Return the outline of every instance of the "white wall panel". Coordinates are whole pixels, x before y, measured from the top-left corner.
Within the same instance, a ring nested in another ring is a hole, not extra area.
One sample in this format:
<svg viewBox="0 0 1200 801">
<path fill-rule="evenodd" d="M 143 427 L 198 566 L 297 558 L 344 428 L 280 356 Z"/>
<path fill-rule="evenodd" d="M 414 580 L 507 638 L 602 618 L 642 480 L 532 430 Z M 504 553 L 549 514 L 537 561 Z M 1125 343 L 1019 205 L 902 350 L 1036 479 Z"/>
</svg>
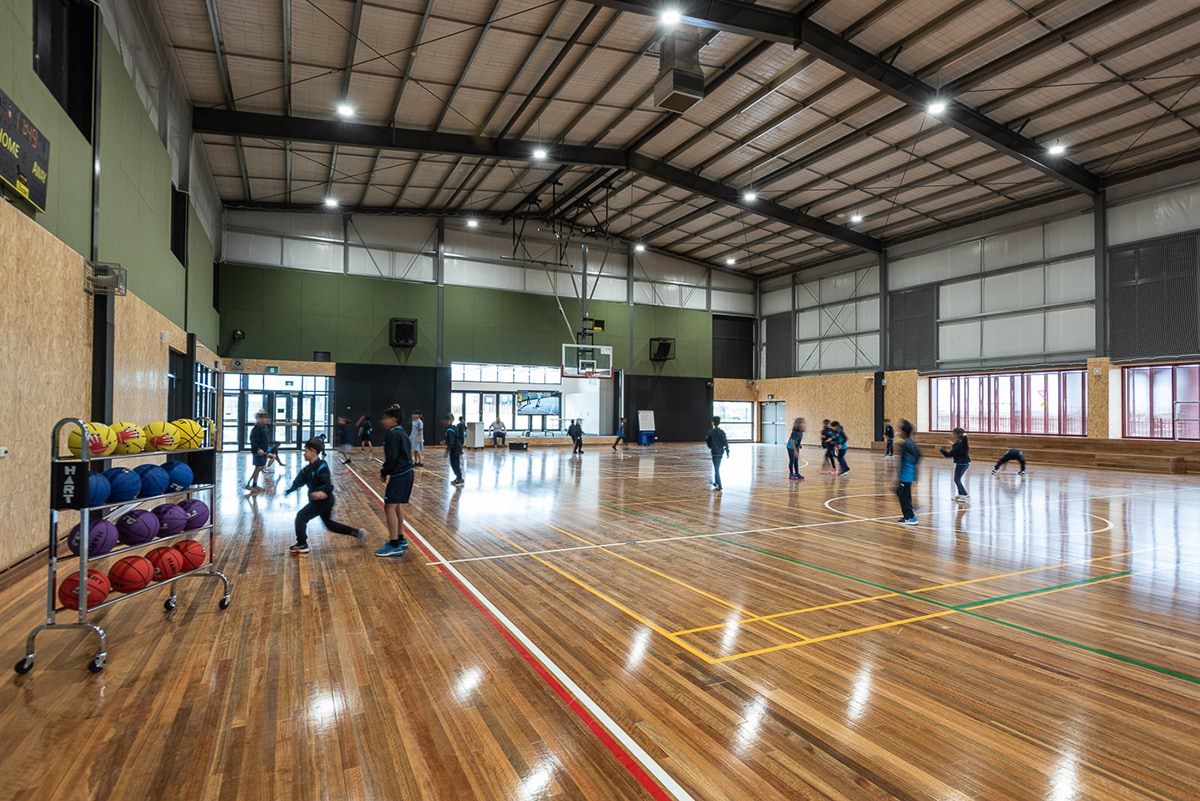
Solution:
<svg viewBox="0 0 1200 801">
<path fill-rule="evenodd" d="M 939 327 L 939 361 L 949 361 L 978 359 L 981 351 L 981 322 L 976 320 L 959 323 L 943 324 Z"/>
<path fill-rule="evenodd" d="M 859 297 L 878 293 L 880 289 L 878 267 L 870 267 L 856 272 L 858 287 L 856 294 Z"/>
<path fill-rule="evenodd" d="M 692 263 L 672 258 L 659 253 L 648 251 L 635 256 L 635 275 L 639 278 L 648 278 L 666 281 L 686 283 L 698 283 L 703 281 L 707 268 Z"/>
<path fill-rule="evenodd" d="M 225 225 L 227 229 L 243 229 L 287 235 L 333 239 L 340 242 L 343 237 L 342 215 L 320 213 L 248 210 L 228 210 L 226 214 Z"/>
<path fill-rule="evenodd" d="M 746 315 L 753 315 L 755 311 L 755 299 L 753 295 L 718 291 L 714 290 L 712 294 L 712 311 L 717 312 Z"/>
<path fill-rule="evenodd" d="M 488 264 L 461 259 L 448 259 L 445 265 L 445 280 L 447 284 L 478 287 L 514 291 L 521 291 L 524 287 L 524 271 L 521 267 Z"/>
<path fill-rule="evenodd" d="M 712 285 L 714 288 L 738 290 L 753 292 L 755 288 L 755 284 L 754 280 L 734 275 L 717 270 L 712 270 Z"/>
<path fill-rule="evenodd" d="M 284 265 L 288 267 L 329 272 L 343 272 L 343 248 L 340 243 L 335 245 L 330 243 L 288 239 L 284 239 Z"/>
<path fill-rule="evenodd" d="M 959 282 L 942 285 L 939 289 L 939 307 L 938 311 L 940 319 L 953 319 L 981 314 L 982 305 L 981 292 L 981 281 L 977 279 L 971 281 Z"/>
<path fill-rule="evenodd" d="M 1045 255 L 1047 259 L 1094 249 L 1094 214 L 1089 214 L 1049 223 L 1044 226 L 1045 232 Z"/>
<path fill-rule="evenodd" d="M 810 308 L 820 304 L 820 281 L 812 281 L 803 283 L 797 285 L 796 289 L 797 309 Z"/>
<path fill-rule="evenodd" d="M 589 294 L 593 300 L 621 302 L 626 301 L 626 283 L 624 279 L 606 277 L 594 279 L 594 293 L 593 290 L 593 281 L 589 278 Z M 703 295 L 701 291 L 701 300 L 703 305 Z"/>
<path fill-rule="evenodd" d="M 764 317 L 780 313 L 791 311 L 791 292 L 790 288 L 785 288 L 762 295 L 762 307 L 761 312 Z"/>
<path fill-rule="evenodd" d="M 353 226 L 349 229 L 349 242 L 358 243 L 359 239 L 369 245 L 412 250 L 434 250 L 436 245 L 435 233 L 436 229 L 436 219 L 431 217 L 367 215 L 352 215 Z"/>
<path fill-rule="evenodd" d="M 1043 346 L 1044 313 L 1037 313 L 983 320 L 983 358 L 993 358 L 1041 353 Z"/>
<path fill-rule="evenodd" d="M 634 287 L 634 299 L 636 304 L 645 305 L 661 305 L 655 295 L 654 285 L 652 283 L 637 281 Z"/>
<path fill-rule="evenodd" d="M 259 265 L 282 266 L 282 241 L 280 237 L 251 234 L 229 231 L 225 236 L 224 257 L 225 261 Z"/>
<path fill-rule="evenodd" d="M 527 269 L 525 275 L 525 291 L 528 293 L 550 295 L 555 294 L 557 273 L 548 272 L 541 270 Z"/>
<path fill-rule="evenodd" d="M 855 295 L 857 273 L 851 272 L 820 279 L 820 295 L 822 303 L 830 303 L 849 299 Z"/>
<path fill-rule="evenodd" d="M 351 246 L 349 254 L 349 273 L 356 275 L 391 278 L 395 277 L 392 262 L 392 252 L 387 250 L 369 249 Z"/>
<path fill-rule="evenodd" d="M 877 367 L 880 363 L 880 338 L 878 334 L 867 334 L 857 337 L 858 352 L 856 366 L 859 367 Z"/>
<path fill-rule="evenodd" d="M 879 298 L 873 298 L 867 300 L 858 302 L 857 307 L 857 330 L 861 332 L 878 330 L 880 325 L 880 302 Z"/>
<path fill-rule="evenodd" d="M 1046 352 L 1071 352 L 1092 351 L 1095 346 L 1095 310 L 1091 307 L 1072 308 L 1046 312 Z"/>
<path fill-rule="evenodd" d="M 1094 299 L 1095 291 L 1094 258 L 1086 258 L 1046 265 L 1046 303 L 1053 304 Z"/>
<path fill-rule="evenodd" d="M 821 322 L 822 314 L 819 310 L 813 309 L 804 311 L 797 313 L 797 339 L 815 339 L 821 336 Z"/>
<path fill-rule="evenodd" d="M 797 364 L 798 372 L 813 372 L 820 369 L 820 342 L 814 341 L 813 342 L 801 343 L 797 344 Z"/>
<path fill-rule="evenodd" d="M 889 264 L 889 275 L 890 289 L 900 289 L 973 274 L 980 271 L 980 241 L 974 241 L 901 260 Z"/>
<path fill-rule="evenodd" d="M 983 247 L 984 271 L 1040 261 L 1044 258 L 1043 247 L 1043 227 L 1040 225 L 1008 232 L 985 238 Z"/>
<path fill-rule="evenodd" d="M 707 307 L 707 295 L 705 287 L 692 287 L 694 288 L 681 287 L 681 307 L 696 310 L 705 310 Z"/>
<path fill-rule="evenodd" d="M 820 369 L 824 371 L 854 368 L 857 364 L 857 353 L 853 338 L 823 340 L 821 344 L 820 359 Z"/>
<path fill-rule="evenodd" d="M 1044 268 L 1040 267 L 984 278 L 983 309 L 984 313 L 1025 309 L 1044 305 Z"/>
<path fill-rule="evenodd" d="M 820 322 L 821 336 L 829 336 L 838 337 L 857 332 L 856 313 L 856 304 L 850 303 L 832 306 L 826 306 L 820 309 L 821 323 Z"/>
<path fill-rule="evenodd" d="M 1107 234 L 1110 245 L 1153 238 L 1175 233 L 1200 229 L 1200 186 L 1190 186 L 1155 195 L 1125 204 L 1109 208 L 1107 218 Z"/>
</svg>

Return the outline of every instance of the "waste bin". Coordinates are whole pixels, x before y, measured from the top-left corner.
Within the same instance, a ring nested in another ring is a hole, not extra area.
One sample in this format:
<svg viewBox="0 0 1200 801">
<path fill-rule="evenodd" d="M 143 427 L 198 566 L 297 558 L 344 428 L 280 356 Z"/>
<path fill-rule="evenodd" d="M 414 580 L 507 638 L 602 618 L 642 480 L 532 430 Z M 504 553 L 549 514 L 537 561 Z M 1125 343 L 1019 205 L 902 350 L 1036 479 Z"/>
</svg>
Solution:
<svg viewBox="0 0 1200 801">
<path fill-rule="evenodd" d="M 638 436 L 638 445 L 651 445 L 655 443 L 655 431 L 639 431 Z"/>
</svg>

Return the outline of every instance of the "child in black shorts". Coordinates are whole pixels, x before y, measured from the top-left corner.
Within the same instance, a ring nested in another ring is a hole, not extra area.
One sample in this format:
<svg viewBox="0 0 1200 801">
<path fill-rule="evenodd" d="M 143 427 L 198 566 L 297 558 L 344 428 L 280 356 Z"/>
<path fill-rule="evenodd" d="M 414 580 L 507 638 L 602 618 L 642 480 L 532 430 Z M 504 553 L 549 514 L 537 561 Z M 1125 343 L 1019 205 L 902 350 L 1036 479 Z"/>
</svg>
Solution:
<svg viewBox="0 0 1200 801">
<path fill-rule="evenodd" d="M 409 543 L 404 532 L 403 506 L 409 502 L 414 480 L 411 441 L 401 425 L 402 411 L 399 406 L 393 406 L 384 412 L 381 422 L 385 430 L 384 443 L 384 463 L 380 472 L 381 479 L 387 482 L 384 499 L 389 537 L 388 541 L 374 553 L 379 557 L 400 557 L 406 553 Z"/>
<path fill-rule="evenodd" d="M 304 458 L 306 464 L 284 495 L 297 491 L 302 487 L 308 487 L 309 501 L 297 514 L 295 521 L 296 543 L 288 549 L 293 554 L 307 554 L 311 551 L 307 540 L 306 527 L 312 519 L 319 517 L 330 532 L 360 537 L 363 532 L 334 520 L 331 516 L 334 503 L 334 490 L 329 465 L 323 460 L 324 444 L 320 439 L 314 438 L 305 443 Z"/>
</svg>

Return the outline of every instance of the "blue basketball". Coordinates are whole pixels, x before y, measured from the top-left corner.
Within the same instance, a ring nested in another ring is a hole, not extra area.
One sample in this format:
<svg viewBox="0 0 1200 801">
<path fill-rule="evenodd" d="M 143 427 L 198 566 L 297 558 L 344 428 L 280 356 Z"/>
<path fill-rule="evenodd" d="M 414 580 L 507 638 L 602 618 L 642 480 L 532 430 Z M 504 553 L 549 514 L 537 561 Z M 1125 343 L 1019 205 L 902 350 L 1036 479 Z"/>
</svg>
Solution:
<svg viewBox="0 0 1200 801">
<path fill-rule="evenodd" d="M 142 486 L 138 497 L 147 498 L 161 495 L 166 492 L 169 484 L 169 478 L 167 472 L 162 468 L 156 465 L 147 465 L 148 469 L 143 470 L 139 468 L 136 472 L 140 475 Z"/>
<path fill-rule="evenodd" d="M 96 557 L 108 553 L 116 544 L 118 540 L 118 531 L 112 524 L 102 518 L 93 518 L 89 525 L 89 558 Z M 78 554 L 80 549 L 80 525 L 77 524 L 71 531 L 68 538 L 68 546 L 73 553 Z"/>
<path fill-rule="evenodd" d="M 150 541 L 158 535 L 161 524 L 158 517 L 152 512 L 144 509 L 135 509 L 117 519 L 118 538 L 123 543 L 130 545 L 139 545 Z"/>
<path fill-rule="evenodd" d="M 188 489 L 194 481 L 194 475 L 192 470 L 187 463 L 180 461 L 170 461 L 165 465 L 165 469 L 169 478 L 169 491 L 174 492 L 183 491 Z"/>
<path fill-rule="evenodd" d="M 111 491 L 109 498 L 109 502 L 124 502 L 134 499 L 141 490 L 142 484 L 141 479 L 136 472 L 120 467 L 115 467 L 108 470 L 103 474 L 110 484 Z"/>
<path fill-rule="evenodd" d="M 165 503 L 158 506 L 152 510 L 159 522 L 158 536 L 163 537 L 178 534 L 184 530 L 187 520 L 187 512 L 176 504 Z"/>
<path fill-rule="evenodd" d="M 111 489 L 108 481 L 102 473 L 94 472 L 90 472 L 88 478 L 88 505 L 92 507 L 105 505 L 110 497 Z"/>
</svg>

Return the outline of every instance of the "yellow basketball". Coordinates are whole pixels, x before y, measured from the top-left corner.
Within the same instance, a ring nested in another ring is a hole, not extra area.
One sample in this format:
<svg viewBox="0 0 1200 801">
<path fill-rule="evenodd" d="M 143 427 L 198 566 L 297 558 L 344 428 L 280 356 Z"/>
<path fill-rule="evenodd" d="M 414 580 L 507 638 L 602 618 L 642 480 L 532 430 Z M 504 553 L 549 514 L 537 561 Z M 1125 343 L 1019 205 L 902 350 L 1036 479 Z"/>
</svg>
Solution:
<svg viewBox="0 0 1200 801">
<path fill-rule="evenodd" d="M 135 424 L 127 422 L 117 422 L 110 426 L 116 438 L 116 453 L 129 455 L 143 452 L 147 447 L 147 437 L 141 428 Z"/>
<path fill-rule="evenodd" d="M 179 431 L 171 422 L 157 421 L 148 424 L 144 428 L 147 441 L 146 450 L 165 451 L 171 451 L 179 447 Z"/>
<path fill-rule="evenodd" d="M 204 439 L 204 431 L 198 422 L 192 419 L 177 419 L 171 423 L 177 430 L 176 448 L 181 449 L 192 449 L 202 447 Z"/>
<path fill-rule="evenodd" d="M 116 435 L 106 424 L 90 422 L 87 425 L 87 446 L 91 458 L 103 457 L 112 454 L 116 447 L 117 443 Z M 67 445 L 70 452 L 78 458 L 81 454 L 81 434 L 78 428 L 73 428 L 68 435 Z"/>
</svg>

